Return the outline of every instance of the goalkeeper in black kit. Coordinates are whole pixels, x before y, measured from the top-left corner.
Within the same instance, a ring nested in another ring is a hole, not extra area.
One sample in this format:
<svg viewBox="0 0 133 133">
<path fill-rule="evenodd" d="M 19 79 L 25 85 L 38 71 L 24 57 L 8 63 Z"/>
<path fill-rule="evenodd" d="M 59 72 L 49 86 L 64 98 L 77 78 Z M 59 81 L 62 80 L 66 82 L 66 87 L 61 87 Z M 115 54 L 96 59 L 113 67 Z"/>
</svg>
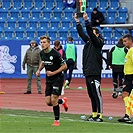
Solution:
<svg viewBox="0 0 133 133">
<path fill-rule="evenodd" d="M 80 23 L 79 19 L 77 18 L 77 14 L 74 15 L 74 18 L 77 24 L 76 26 L 79 35 L 86 44 L 84 45 L 83 52 L 83 62 L 82 60 L 83 68 L 83 73 L 85 77 L 88 94 L 90 98 L 92 107 L 92 115 L 86 120 L 89 121 L 103 122 L 102 116 L 103 110 L 103 105 L 101 93 L 100 88 L 101 79 L 102 61 L 102 48 L 104 44 L 104 40 L 102 36 L 99 34 L 99 30 L 95 27 L 92 27 L 90 22 L 89 22 L 87 13 L 84 13 L 83 16 L 85 23 L 85 25 L 87 32 L 88 35 L 85 34 L 81 24 Z"/>
</svg>

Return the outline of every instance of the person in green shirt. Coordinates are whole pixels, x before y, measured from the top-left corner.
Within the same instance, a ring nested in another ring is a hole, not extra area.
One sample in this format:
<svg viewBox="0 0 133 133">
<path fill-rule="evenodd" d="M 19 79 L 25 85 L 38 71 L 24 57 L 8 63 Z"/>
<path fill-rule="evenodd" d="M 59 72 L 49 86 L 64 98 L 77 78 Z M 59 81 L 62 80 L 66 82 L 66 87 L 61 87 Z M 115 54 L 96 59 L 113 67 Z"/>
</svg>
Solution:
<svg viewBox="0 0 133 133">
<path fill-rule="evenodd" d="M 116 46 L 112 47 L 109 53 L 108 60 L 109 65 L 112 70 L 112 74 L 113 80 L 114 91 L 113 94 L 115 94 L 117 90 L 117 88 L 122 88 L 123 84 L 124 72 L 124 61 L 126 54 L 128 51 L 128 49 L 124 46 L 123 41 L 123 40 L 121 37 L 118 41 L 118 44 Z"/>
<path fill-rule="evenodd" d="M 68 37 L 68 43 L 64 46 L 64 50 L 66 54 L 66 60 L 67 68 L 64 72 L 65 76 L 65 81 L 64 88 L 65 88 L 69 89 L 70 87 L 69 86 L 72 78 L 72 74 L 73 70 L 77 65 L 77 48 L 75 44 L 72 42 L 74 41 L 72 37 Z M 67 75 L 67 71 L 69 70 L 69 72 Z"/>
</svg>

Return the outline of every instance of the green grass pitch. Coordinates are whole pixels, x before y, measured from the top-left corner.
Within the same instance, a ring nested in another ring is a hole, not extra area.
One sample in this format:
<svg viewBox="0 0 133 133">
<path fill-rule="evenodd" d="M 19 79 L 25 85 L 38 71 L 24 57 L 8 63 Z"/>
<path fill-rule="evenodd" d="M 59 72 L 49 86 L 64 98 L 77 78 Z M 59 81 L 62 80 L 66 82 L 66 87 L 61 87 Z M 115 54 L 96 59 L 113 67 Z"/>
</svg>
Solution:
<svg viewBox="0 0 133 133">
<path fill-rule="evenodd" d="M 52 124 L 54 119 L 53 114 L 54 113 L 42 112 L 33 111 L 21 110 L 12 110 L 2 109 L 1 112 L 0 116 L 1 120 L 0 127 L 0 133 L 132 133 L 133 131 L 133 125 L 121 123 L 118 123 L 117 120 L 119 118 L 113 118 L 113 120 L 108 120 L 108 117 L 103 117 L 104 122 L 103 123 L 89 122 L 85 122 L 85 121 L 80 119 L 80 116 L 84 114 L 70 114 L 64 113 L 66 114 L 61 114 L 61 118 L 60 120 L 61 124 L 60 127 L 52 127 L 51 124 Z"/>
</svg>

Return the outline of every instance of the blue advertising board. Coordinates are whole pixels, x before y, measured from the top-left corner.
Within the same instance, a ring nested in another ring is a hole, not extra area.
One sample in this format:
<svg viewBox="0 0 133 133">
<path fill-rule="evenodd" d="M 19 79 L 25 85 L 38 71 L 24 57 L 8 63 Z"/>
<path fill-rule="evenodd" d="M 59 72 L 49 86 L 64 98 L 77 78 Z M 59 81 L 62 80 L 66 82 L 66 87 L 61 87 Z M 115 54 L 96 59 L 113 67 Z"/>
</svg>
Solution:
<svg viewBox="0 0 133 133">
<path fill-rule="evenodd" d="M 22 68 L 22 64 L 23 60 L 26 50 L 30 47 L 29 44 L 30 40 L 25 40 L 21 41 L 15 40 L 17 41 L 10 40 L 12 41 L 2 40 L 0 42 L 0 78 L 27 78 L 26 70 L 23 70 Z M 77 51 L 78 55 L 77 60 L 77 69 L 74 70 L 73 73 L 72 77 L 79 78 L 84 78 L 82 71 L 82 51 L 84 44 L 85 43 L 80 40 L 77 40 L 74 42 L 77 46 Z M 109 51 L 111 47 L 117 43 L 117 42 L 112 41 L 114 42 L 104 42 L 106 43 L 103 48 L 103 64 L 102 77 L 105 78 L 110 78 L 112 77 L 112 73 L 108 66 L 107 65 L 107 56 Z M 45 77 L 45 71 L 44 69 L 41 73 L 41 77 Z M 66 42 L 67 41 L 61 41 L 62 46 L 64 46 Z M 55 41 L 51 41 L 53 48 L 53 42 Z M 40 45 L 39 47 L 41 48 Z"/>
</svg>

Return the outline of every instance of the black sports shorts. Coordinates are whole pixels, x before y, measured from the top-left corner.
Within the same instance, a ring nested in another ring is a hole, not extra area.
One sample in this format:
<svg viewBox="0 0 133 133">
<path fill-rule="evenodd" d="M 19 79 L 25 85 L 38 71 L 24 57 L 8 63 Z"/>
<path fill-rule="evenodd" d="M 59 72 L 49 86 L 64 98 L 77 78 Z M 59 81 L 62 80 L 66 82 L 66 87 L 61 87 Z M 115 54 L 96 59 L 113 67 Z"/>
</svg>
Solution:
<svg viewBox="0 0 133 133">
<path fill-rule="evenodd" d="M 64 81 L 64 74 L 60 74 L 62 75 L 59 75 L 55 78 L 52 79 L 46 78 L 46 85 L 45 92 L 45 96 L 51 96 L 52 94 L 60 96 L 58 95 L 61 95 L 62 88 Z"/>
<path fill-rule="evenodd" d="M 124 85 L 126 85 L 123 89 L 123 91 L 129 92 L 129 94 L 130 94 L 133 87 L 133 74 L 129 75 L 125 75 L 124 78 Z"/>
</svg>

